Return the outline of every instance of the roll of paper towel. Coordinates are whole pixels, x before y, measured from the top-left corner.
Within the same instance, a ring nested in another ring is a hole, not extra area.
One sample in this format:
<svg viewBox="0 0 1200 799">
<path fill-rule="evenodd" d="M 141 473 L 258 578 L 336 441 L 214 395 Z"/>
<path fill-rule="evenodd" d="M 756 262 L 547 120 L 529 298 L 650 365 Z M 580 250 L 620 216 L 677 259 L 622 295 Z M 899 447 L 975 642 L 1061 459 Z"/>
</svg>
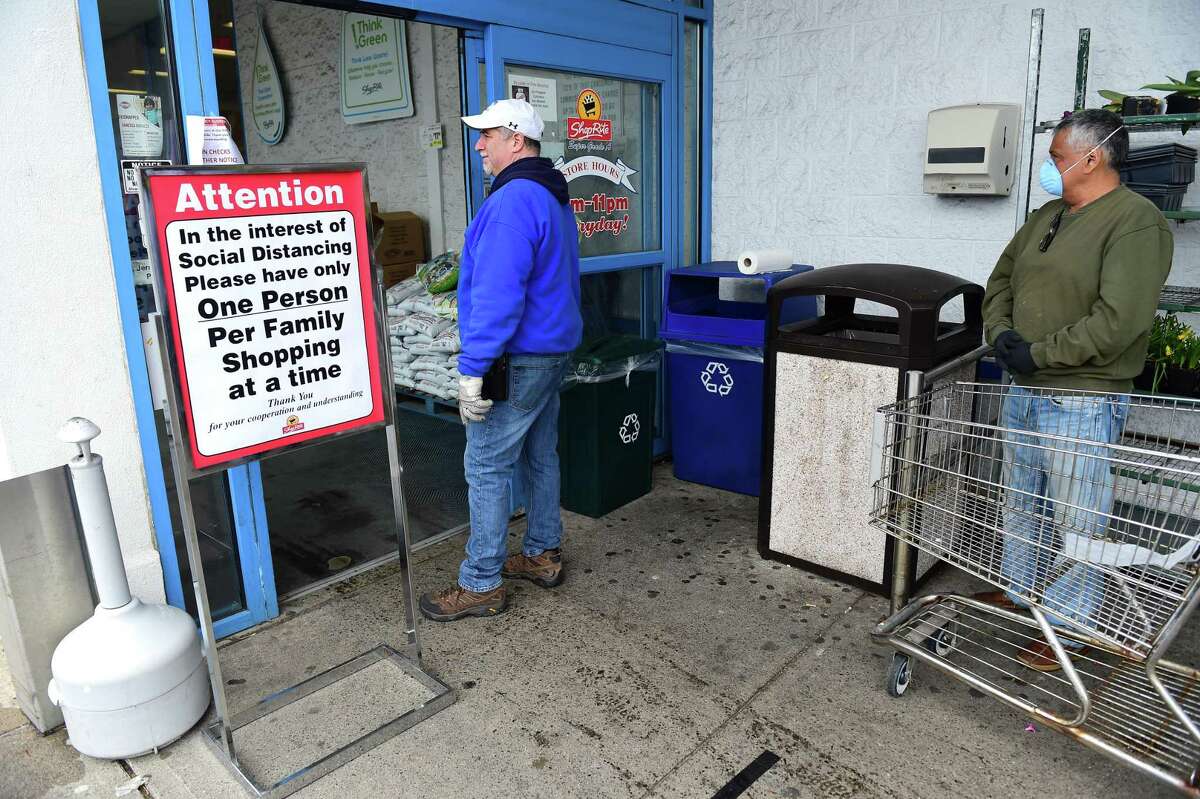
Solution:
<svg viewBox="0 0 1200 799">
<path fill-rule="evenodd" d="M 790 252 L 782 249 L 746 250 L 738 256 L 737 264 L 740 272 L 747 275 L 784 270 L 791 268 L 793 264 L 793 258 Z"/>
</svg>

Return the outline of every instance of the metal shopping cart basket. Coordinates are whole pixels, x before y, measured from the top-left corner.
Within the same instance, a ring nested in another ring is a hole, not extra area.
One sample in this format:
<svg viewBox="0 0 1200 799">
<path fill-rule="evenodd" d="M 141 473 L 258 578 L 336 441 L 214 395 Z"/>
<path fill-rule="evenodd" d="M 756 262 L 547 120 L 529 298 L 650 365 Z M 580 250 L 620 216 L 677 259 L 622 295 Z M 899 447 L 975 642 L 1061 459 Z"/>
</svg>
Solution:
<svg viewBox="0 0 1200 799">
<path fill-rule="evenodd" d="M 1120 761 L 1200 798 L 1200 672 L 1162 659 L 1200 598 L 1200 402 L 1145 396 L 1105 395 L 1055 389 L 1014 397 L 1001 385 L 950 383 L 923 391 L 924 374 L 909 373 L 908 398 L 880 410 L 876 418 L 872 472 L 875 494 L 870 523 L 908 546 L 898 546 L 891 616 L 872 630 L 874 641 L 896 649 L 888 675 L 888 693 L 899 697 L 910 682 L 914 660 L 921 661 Z M 1018 598 L 1016 610 L 952 594 L 927 595 L 910 601 L 911 567 L 916 548 L 957 567 Z M 1045 673 L 1028 668 L 1020 656 L 1047 642 L 1062 670 Z M 1037 433 L 1029 432 L 1028 414 L 1041 411 L 1044 420 Z"/>
</svg>

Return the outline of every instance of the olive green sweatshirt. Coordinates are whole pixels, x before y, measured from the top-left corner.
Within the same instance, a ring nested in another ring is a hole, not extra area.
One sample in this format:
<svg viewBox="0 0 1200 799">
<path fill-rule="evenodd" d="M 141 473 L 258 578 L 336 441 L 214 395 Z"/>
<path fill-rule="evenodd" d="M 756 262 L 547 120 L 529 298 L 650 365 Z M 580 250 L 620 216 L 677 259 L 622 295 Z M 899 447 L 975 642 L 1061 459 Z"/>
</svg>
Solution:
<svg viewBox="0 0 1200 799">
<path fill-rule="evenodd" d="M 1122 185 L 1076 211 L 1064 213 L 1056 235 L 1044 254 L 1038 247 L 1065 201 L 1056 198 L 1039 209 L 1017 233 L 1001 255 L 987 284 L 983 310 L 986 339 L 990 345 L 1002 331 L 1013 329 L 1031 344 L 1031 354 L 1039 370 L 1030 375 L 1014 377 L 1017 384 L 1033 387 L 1055 387 L 1127 393 L 1144 365 L 1151 327 L 1162 288 L 1170 271 L 1174 240 L 1162 213 L 1148 200 Z"/>
</svg>

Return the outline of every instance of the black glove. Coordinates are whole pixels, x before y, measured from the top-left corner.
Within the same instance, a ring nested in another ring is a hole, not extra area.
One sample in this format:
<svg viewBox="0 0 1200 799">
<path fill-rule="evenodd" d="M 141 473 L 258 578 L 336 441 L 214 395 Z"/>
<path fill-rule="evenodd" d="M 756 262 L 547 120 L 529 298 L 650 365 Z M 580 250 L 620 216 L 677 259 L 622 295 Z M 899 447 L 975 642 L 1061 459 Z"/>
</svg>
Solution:
<svg viewBox="0 0 1200 799">
<path fill-rule="evenodd" d="M 1007 330 L 998 335 L 995 341 L 995 353 L 997 358 L 1008 371 L 1018 375 L 1028 375 L 1036 372 L 1038 368 L 1031 354 L 1031 345 L 1027 342 L 1016 332 L 1012 330 Z"/>
<path fill-rule="evenodd" d="M 1016 342 L 1021 341 L 1021 336 L 1010 329 L 1002 332 L 997 336 L 994 343 L 995 355 L 998 360 L 1003 364 L 1007 366 L 1007 357 L 1011 344 Z"/>
</svg>

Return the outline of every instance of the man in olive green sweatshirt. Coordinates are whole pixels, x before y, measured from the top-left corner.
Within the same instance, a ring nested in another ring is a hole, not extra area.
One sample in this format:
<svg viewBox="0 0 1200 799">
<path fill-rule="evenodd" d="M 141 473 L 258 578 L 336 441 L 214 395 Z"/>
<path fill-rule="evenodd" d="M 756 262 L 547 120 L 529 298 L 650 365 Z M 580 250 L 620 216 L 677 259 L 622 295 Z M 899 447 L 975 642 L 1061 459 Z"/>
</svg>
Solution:
<svg viewBox="0 0 1200 799">
<path fill-rule="evenodd" d="M 1060 198 L 1044 204 L 1022 227 L 1003 252 L 987 284 L 983 310 L 986 336 L 998 359 L 1014 377 L 1001 407 L 1001 426 L 1006 430 L 1004 453 L 1004 548 L 1000 577 L 1012 590 L 976 595 L 980 599 L 1008 607 L 1025 605 L 1022 594 L 1038 597 L 1055 625 L 1071 618 L 1093 629 L 1110 621 L 1111 608 L 1105 605 L 1103 573 L 1078 560 L 1061 576 L 1055 562 L 1063 543 L 1103 536 L 1114 501 L 1107 445 L 1119 440 L 1128 410 L 1127 394 L 1143 366 L 1160 292 L 1172 265 L 1173 239 L 1164 216 L 1151 202 L 1121 185 L 1119 171 L 1128 149 L 1128 134 L 1119 115 L 1090 109 L 1067 117 L 1057 126 L 1039 179 L 1044 190 Z M 1037 640 L 1018 654 L 1030 668 L 1051 672 L 1060 666 L 1048 643 Z M 1060 435 L 1070 440 L 1040 438 L 1036 433 Z"/>
</svg>

